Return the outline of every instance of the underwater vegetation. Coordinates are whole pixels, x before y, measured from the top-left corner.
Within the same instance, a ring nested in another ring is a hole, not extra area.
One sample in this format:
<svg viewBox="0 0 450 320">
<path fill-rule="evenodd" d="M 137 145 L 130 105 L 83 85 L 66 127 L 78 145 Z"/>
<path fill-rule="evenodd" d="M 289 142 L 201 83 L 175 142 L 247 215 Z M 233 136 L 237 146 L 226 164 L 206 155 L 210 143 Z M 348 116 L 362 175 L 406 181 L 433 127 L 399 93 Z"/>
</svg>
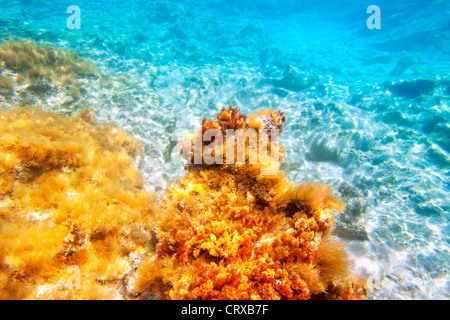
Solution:
<svg viewBox="0 0 450 320">
<path fill-rule="evenodd" d="M 84 90 L 80 84 L 80 80 L 92 78 L 96 79 L 100 77 L 100 73 L 94 64 L 78 55 L 78 53 L 62 50 L 49 44 L 39 43 L 29 40 L 10 40 L 12 41 L 3 42 L 0 47 L 0 97 L 7 101 L 14 95 L 18 95 L 18 100 L 11 104 L 30 105 L 32 100 L 32 96 L 40 96 L 48 94 L 54 91 L 64 91 L 68 97 L 64 104 L 70 104 L 81 98 Z"/>
<path fill-rule="evenodd" d="M 157 237 L 156 251 L 148 255 L 138 268 L 134 281 L 133 293 L 141 298 L 190 299 L 359 299 L 366 298 L 367 292 L 364 279 L 353 278 L 344 245 L 330 235 L 333 224 L 333 211 L 342 209 L 342 204 L 327 185 L 316 182 L 294 185 L 288 181 L 280 170 L 268 175 L 260 174 L 264 166 L 259 163 L 249 164 L 247 155 L 243 164 L 191 164 L 186 166 L 188 173 L 169 187 L 160 203 L 161 207 L 155 226 Z M 223 108 L 214 120 L 203 119 L 201 129 L 182 137 L 181 145 L 186 144 L 186 140 L 193 140 L 211 127 L 226 135 L 227 129 L 242 129 L 273 130 L 275 126 L 281 132 L 286 118 L 282 112 L 266 110 L 247 116 L 231 106 L 227 109 Z M 270 146 L 279 142 L 266 135 L 263 144 Z M 236 150 L 235 157 L 240 152 L 253 153 L 254 149 L 246 148 L 240 151 Z M 207 150 L 208 141 L 201 151 Z M 273 161 L 279 161 L 282 153 Z M 180 148 L 186 153 L 187 148 Z"/>
<path fill-rule="evenodd" d="M 44 79 L 52 81 L 59 81 L 61 85 L 71 81 L 71 77 L 81 77 L 98 76 L 99 72 L 95 66 L 87 60 L 83 59 L 75 52 L 67 52 L 50 45 L 36 43 L 29 40 L 23 40 L 19 41 L 10 41 L 2 43 L 0 50 L 0 61 L 2 61 L 2 69 L 6 68 L 16 72 L 16 81 L 18 84 L 27 83 L 34 83 Z"/>
<path fill-rule="evenodd" d="M 149 250 L 152 239 L 151 219 L 154 215 L 155 197 L 143 189 L 144 180 L 132 161 L 141 147 L 133 137 L 111 124 L 96 124 L 92 111 L 84 111 L 77 117 L 71 118 L 33 108 L 14 108 L 0 113 L 0 299 L 120 299 L 125 276 L 135 268 L 135 261 Z M 74 287 L 76 282 L 71 280 L 74 275 L 70 266 L 76 266 L 79 271 L 79 287 Z"/>
<path fill-rule="evenodd" d="M 114 125 L 97 123 L 92 112 L 86 109 L 76 117 L 67 117 L 35 108 L 14 108 L 0 113 L 0 299 L 361 299 L 367 296 L 365 280 L 353 277 L 344 245 L 330 235 L 333 224 L 333 211 L 342 209 L 341 203 L 328 186 L 317 182 L 292 185 L 279 169 L 272 175 L 260 174 L 265 165 L 259 163 L 187 165 L 188 173 L 170 186 L 159 203 L 153 194 L 143 188 L 144 180 L 133 162 L 141 147 L 135 139 Z M 281 132 L 286 118 L 282 112 L 266 110 L 246 116 L 232 106 L 222 110 L 214 120 L 204 119 L 199 130 L 182 138 L 182 144 L 189 137 L 194 138 L 212 125 L 226 136 L 226 129 L 254 129 Z M 265 135 L 261 140 L 268 148 L 279 143 L 272 135 Z M 73 267 L 78 268 L 79 286 L 73 280 Z M 283 158 L 280 152 L 273 161 Z M 245 147 L 244 152 L 256 152 L 251 149 Z"/>
</svg>

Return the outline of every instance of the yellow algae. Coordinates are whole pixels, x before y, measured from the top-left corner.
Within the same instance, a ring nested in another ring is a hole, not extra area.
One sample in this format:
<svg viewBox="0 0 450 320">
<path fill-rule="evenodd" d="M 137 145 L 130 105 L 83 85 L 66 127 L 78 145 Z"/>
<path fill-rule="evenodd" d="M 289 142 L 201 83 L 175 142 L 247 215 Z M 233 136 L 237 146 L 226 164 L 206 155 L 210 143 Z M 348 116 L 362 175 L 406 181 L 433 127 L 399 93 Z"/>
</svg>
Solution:
<svg viewBox="0 0 450 320">
<path fill-rule="evenodd" d="M 0 222 L 0 299 L 66 298 L 89 299 L 125 298 L 122 282 L 127 273 L 133 269 L 134 262 L 130 257 L 134 254 L 145 254 L 152 236 L 150 231 L 151 221 L 156 204 L 154 195 L 143 190 L 143 178 L 133 164 L 133 158 L 140 148 L 139 144 L 125 132 L 110 124 L 96 124 L 91 117 L 89 123 L 78 117 L 70 118 L 42 111 L 38 108 L 16 108 L 0 113 L 0 173 L 0 199 L 5 205 L 1 207 Z M 68 290 L 66 270 L 73 265 L 79 267 L 82 287 Z"/>
</svg>

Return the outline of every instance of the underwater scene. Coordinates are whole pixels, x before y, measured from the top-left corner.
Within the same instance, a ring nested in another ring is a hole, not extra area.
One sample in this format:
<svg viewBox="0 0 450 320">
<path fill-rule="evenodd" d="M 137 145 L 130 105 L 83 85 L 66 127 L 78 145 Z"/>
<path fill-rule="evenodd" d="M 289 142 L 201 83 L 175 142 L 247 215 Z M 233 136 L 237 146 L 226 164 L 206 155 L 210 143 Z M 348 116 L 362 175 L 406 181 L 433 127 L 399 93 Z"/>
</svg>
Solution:
<svg viewBox="0 0 450 320">
<path fill-rule="evenodd" d="M 237 300 L 307 299 L 444 300 L 450 299 L 450 104 L 450 2 L 446 0 L 360 0 L 201 0 L 96 1 L 0 0 L 0 300 L 70 299 Z"/>
</svg>

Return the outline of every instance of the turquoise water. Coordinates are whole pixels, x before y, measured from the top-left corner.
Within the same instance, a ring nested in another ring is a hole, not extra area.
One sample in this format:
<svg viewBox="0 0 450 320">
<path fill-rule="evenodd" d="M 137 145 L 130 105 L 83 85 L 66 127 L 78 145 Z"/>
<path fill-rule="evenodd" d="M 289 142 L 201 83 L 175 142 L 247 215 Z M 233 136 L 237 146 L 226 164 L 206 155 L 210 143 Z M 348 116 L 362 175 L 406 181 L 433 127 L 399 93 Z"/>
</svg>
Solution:
<svg viewBox="0 0 450 320">
<path fill-rule="evenodd" d="M 356 1 L 244 0 L 162 1 L 0 1 L 0 40 L 26 39 L 53 44 L 65 50 L 73 50 L 94 63 L 105 76 L 100 79 L 83 79 L 81 98 L 68 101 L 67 91 L 55 89 L 29 95 L 27 103 L 40 105 L 45 109 L 71 114 L 87 107 L 94 110 L 99 120 L 114 122 L 135 136 L 145 147 L 138 164 L 148 184 L 147 188 L 160 194 L 172 182 L 183 175 L 183 161 L 173 143 L 196 126 L 204 116 L 211 117 L 224 105 L 233 104 L 247 114 L 261 108 L 283 109 L 288 119 L 282 138 L 285 147 L 285 162 L 282 167 L 293 182 L 320 180 L 330 184 L 346 204 L 346 210 L 337 217 L 336 235 L 348 244 L 356 273 L 369 277 L 372 287 L 370 299 L 448 299 L 450 295 L 449 269 L 450 151 L 450 3 L 446 1 Z M 68 29 L 67 21 L 71 14 L 65 11 L 71 4 L 80 7 L 80 29 Z M 374 4 L 380 8 L 380 29 L 369 29 L 367 7 Z M 0 98 L 0 107 L 24 102 L 18 94 Z"/>
</svg>

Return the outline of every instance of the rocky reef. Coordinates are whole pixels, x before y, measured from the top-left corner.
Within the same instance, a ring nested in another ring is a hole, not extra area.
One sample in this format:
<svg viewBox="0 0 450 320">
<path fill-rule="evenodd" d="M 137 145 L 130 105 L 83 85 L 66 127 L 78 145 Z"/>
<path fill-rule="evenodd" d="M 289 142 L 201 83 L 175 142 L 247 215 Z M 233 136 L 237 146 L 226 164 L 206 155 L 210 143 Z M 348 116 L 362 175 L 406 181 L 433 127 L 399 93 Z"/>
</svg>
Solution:
<svg viewBox="0 0 450 320">
<path fill-rule="evenodd" d="M 235 161 L 241 152 L 246 153 L 244 163 L 204 164 L 187 165 L 188 173 L 169 187 L 161 202 L 161 210 L 154 229 L 157 235 L 156 251 L 148 255 L 139 267 L 134 278 L 133 294 L 141 298 L 190 299 L 356 299 L 365 298 L 367 294 L 364 280 L 350 277 L 350 266 L 343 244 L 329 234 L 333 226 L 333 211 L 342 209 L 341 203 L 328 186 L 315 182 L 292 185 L 278 168 L 270 174 L 261 174 L 265 166 L 258 161 L 254 164 L 248 163 L 253 153 L 259 151 L 261 143 L 271 147 L 279 143 L 273 136 L 266 134 L 256 148 L 249 148 L 250 140 L 246 140 L 245 148 L 237 148 L 232 152 Z M 214 120 L 204 119 L 199 131 L 186 135 L 182 140 L 182 145 L 189 141 L 193 142 L 211 128 L 226 136 L 230 129 L 256 130 L 258 135 L 264 130 L 273 130 L 275 126 L 281 132 L 286 118 L 282 112 L 265 110 L 246 117 L 239 110 L 231 107 L 220 112 Z M 282 160 L 281 147 L 275 157 L 268 156 L 274 163 Z M 210 145 L 210 138 L 201 150 L 203 155 Z M 182 152 L 190 151 L 192 158 L 195 150 L 182 147 Z M 227 157 L 221 152 L 220 157 Z"/>
</svg>

